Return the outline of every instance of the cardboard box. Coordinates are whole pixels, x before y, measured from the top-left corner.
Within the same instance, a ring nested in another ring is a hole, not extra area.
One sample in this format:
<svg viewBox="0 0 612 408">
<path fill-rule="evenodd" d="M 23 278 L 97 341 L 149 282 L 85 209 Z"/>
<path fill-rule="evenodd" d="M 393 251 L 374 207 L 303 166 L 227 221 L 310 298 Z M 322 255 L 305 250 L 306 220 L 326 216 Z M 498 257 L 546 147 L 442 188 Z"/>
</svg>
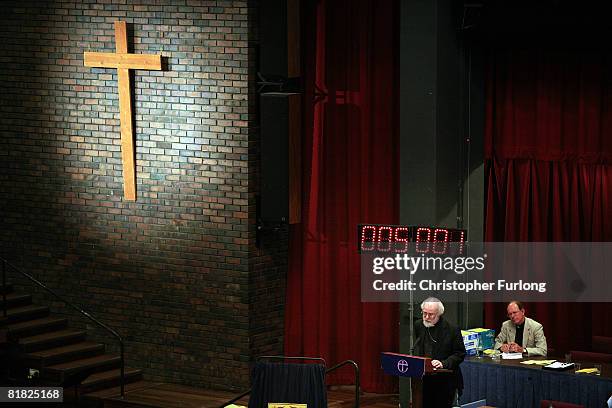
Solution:
<svg viewBox="0 0 612 408">
<path fill-rule="evenodd" d="M 483 350 L 489 349 L 493 349 L 495 344 L 495 330 L 491 329 L 480 328 L 470 329 L 470 332 L 477 333 L 480 337 L 479 339 L 482 345 Z"/>
<path fill-rule="evenodd" d="M 478 333 L 474 333 L 469 331 L 462 330 L 461 332 L 466 350 L 466 352 L 468 356 L 472 356 L 476 355 L 477 351 L 476 349 L 477 345 L 478 337 L 479 337 Z"/>
<path fill-rule="evenodd" d="M 267 408 L 307 408 L 307 404 L 286 403 L 285 403 L 269 403 Z"/>
<path fill-rule="evenodd" d="M 495 339 L 495 331 L 491 329 L 477 328 L 468 330 L 468 332 L 477 334 L 479 336 L 479 340 L 482 348 L 482 350 L 490 349 L 494 349 Z"/>
</svg>

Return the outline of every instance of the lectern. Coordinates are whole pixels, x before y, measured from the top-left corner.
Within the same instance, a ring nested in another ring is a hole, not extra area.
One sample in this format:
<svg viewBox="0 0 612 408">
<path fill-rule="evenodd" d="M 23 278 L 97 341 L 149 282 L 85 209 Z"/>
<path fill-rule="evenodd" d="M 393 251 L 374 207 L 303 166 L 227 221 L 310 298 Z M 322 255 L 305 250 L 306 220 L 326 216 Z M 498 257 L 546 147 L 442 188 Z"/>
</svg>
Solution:
<svg viewBox="0 0 612 408">
<path fill-rule="evenodd" d="M 388 352 L 383 352 L 381 355 L 381 364 L 385 373 L 396 376 L 408 377 L 412 378 L 411 384 L 412 396 L 412 408 L 423 408 L 423 377 L 427 375 L 435 375 L 443 373 L 451 373 L 453 370 L 445 369 L 434 369 L 431 363 L 431 358 Z"/>
</svg>

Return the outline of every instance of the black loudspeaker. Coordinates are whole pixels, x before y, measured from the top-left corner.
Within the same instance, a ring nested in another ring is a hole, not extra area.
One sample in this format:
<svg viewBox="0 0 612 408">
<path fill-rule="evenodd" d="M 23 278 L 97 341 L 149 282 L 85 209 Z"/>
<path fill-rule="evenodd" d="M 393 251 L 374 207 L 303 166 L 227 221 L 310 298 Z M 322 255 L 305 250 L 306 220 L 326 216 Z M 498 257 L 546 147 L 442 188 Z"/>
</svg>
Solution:
<svg viewBox="0 0 612 408">
<path fill-rule="evenodd" d="M 259 61 L 259 72 L 266 77 L 296 78 L 300 76 L 300 53 L 299 0 L 263 0 L 260 4 L 259 33 L 260 44 Z"/>
<path fill-rule="evenodd" d="M 300 222 L 301 218 L 301 95 L 297 93 L 285 93 L 271 92 L 260 94 L 261 130 L 261 184 L 260 217 L 263 222 L 272 224 L 283 223 L 295 224 Z"/>
</svg>

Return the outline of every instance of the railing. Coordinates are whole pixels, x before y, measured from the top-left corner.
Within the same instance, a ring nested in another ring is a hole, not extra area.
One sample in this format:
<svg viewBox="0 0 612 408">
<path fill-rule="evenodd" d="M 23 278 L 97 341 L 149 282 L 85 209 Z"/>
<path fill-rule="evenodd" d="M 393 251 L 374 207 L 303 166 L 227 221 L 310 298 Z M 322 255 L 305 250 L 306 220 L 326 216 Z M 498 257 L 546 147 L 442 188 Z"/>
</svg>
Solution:
<svg viewBox="0 0 612 408">
<path fill-rule="evenodd" d="M 337 369 L 341 367 L 349 364 L 353 366 L 355 373 L 355 403 L 354 407 L 357 408 L 359 407 L 360 389 L 360 377 L 358 364 L 352 360 L 347 360 L 327 369 L 326 374 Z"/>
<path fill-rule="evenodd" d="M 20 274 L 53 295 L 64 303 L 72 308 L 114 336 L 118 340 L 120 347 L 120 386 L 121 398 L 124 398 L 125 375 L 124 354 L 124 342 L 120 335 L 113 329 L 109 327 L 95 318 L 88 312 L 66 300 L 50 288 L 29 274 L 20 270 L 1 257 L 0 258 L 2 265 L 3 301 L 3 316 L 7 318 L 7 308 L 6 287 L 7 283 L 6 279 L 7 269 L 10 269 Z"/>
<path fill-rule="evenodd" d="M 358 364 L 352 360 L 346 360 L 326 370 L 325 373 L 327 374 L 337 369 L 349 364 L 353 366 L 355 373 L 355 402 L 354 407 L 359 408 L 360 404 L 360 377 Z M 320 361 L 325 367 L 326 363 L 323 358 L 315 357 L 284 356 L 260 356 L 255 360 L 270 359 L 295 360 L 303 360 Z M 223 408 L 236 402 L 252 392 L 252 388 L 248 390 L 221 405 L 220 408 Z"/>
</svg>

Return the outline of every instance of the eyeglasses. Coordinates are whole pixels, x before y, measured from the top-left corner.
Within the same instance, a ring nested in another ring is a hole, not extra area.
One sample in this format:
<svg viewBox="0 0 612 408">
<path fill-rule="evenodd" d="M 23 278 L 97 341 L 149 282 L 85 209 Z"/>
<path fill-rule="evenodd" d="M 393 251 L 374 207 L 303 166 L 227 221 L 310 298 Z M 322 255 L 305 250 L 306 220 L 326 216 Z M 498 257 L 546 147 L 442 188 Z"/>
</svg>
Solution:
<svg viewBox="0 0 612 408">
<path fill-rule="evenodd" d="M 428 313 L 423 311 L 422 313 L 423 317 L 428 317 L 433 318 L 437 316 L 437 313 Z"/>
</svg>

